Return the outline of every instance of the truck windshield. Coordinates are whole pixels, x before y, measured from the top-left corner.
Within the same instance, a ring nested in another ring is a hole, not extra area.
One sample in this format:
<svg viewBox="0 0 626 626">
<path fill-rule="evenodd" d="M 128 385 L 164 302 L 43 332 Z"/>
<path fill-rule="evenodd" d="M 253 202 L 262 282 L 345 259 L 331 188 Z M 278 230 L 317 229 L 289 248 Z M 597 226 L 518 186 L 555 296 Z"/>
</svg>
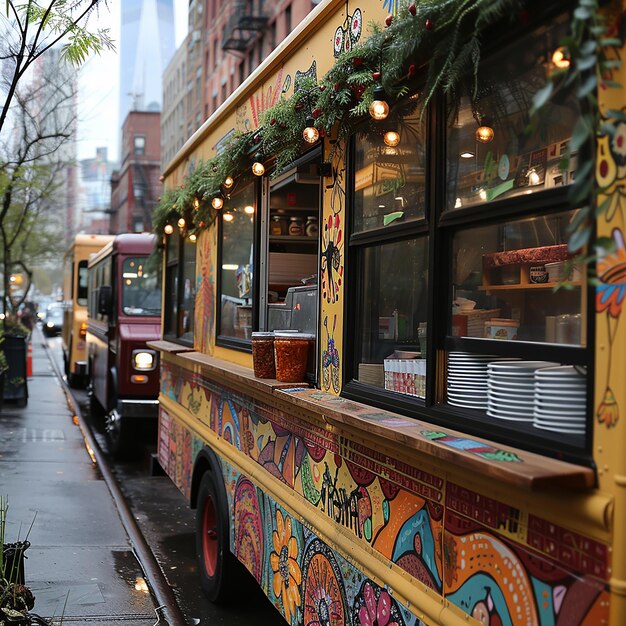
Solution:
<svg viewBox="0 0 626 626">
<path fill-rule="evenodd" d="M 158 265 L 152 263 L 152 257 L 136 257 L 125 259 L 122 266 L 122 310 L 125 315 L 144 316 L 160 316 L 161 310 L 161 296 L 160 275 Z"/>
</svg>

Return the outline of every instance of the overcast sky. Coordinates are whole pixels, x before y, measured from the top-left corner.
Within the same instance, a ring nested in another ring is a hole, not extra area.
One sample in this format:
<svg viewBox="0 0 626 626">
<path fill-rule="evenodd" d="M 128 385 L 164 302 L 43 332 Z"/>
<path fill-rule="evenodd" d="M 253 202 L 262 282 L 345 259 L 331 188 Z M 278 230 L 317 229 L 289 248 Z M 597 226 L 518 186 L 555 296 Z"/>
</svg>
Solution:
<svg viewBox="0 0 626 626">
<path fill-rule="evenodd" d="M 93 14 L 90 23 L 91 29 L 100 28 L 109 28 L 111 36 L 116 44 L 116 50 L 112 52 L 105 52 L 88 60 L 80 70 L 79 91 L 78 159 L 95 157 L 97 147 L 107 146 L 110 161 L 117 159 L 120 128 L 118 116 L 119 67 L 120 2 L 125 0 L 112 0 L 108 5 L 102 4 L 99 14 Z M 187 14 L 188 0 L 174 0 L 176 47 L 180 45 L 186 34 L 187 28 Z"/>
</svg>

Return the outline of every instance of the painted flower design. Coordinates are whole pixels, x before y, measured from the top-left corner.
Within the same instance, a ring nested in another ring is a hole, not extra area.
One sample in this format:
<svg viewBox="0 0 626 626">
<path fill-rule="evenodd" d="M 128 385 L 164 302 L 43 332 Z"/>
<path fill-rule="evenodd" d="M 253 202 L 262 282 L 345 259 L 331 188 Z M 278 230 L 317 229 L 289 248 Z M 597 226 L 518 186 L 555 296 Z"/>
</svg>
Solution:
<svg viewBox="0 0 626 626">
<path fill-rule="evenodd" d="M 615 426 L 619 419 L 619 407 L 615 398 L 615 396 L 611 388 L 607 387 L 604 394 L 603 399 L 596 411 L 596 417 L 600 423 L 605 424 L 608 428 Z"/>
<path fill-rule="evenodd" d="M 622 122 L 616 126 L 614 135 L 611 142 L 611 151 L 618 166 L 626 165 L 626 124 Z"/>
<path fill-rule="evenodd" d="M 616 250 L 598 261 L 598 274 L 599 282 L 596 293 L 596 310 L 599 314 L 607 310 L 611 317 L 619 318 L 626 293 L 626 247 L 622 231 L 616 227 L 613 232 L 613 238 L 616 244 Z"/>
<path fill-rule="evenodd" d="M 283 517 L 281 510 L 276 509 L 276 528 L 272 534 L 274 552 L 270 554 L 270 561 L 273 572 L 273 590 L 275 595 L 281 598 L 286 621 L 290 623 L 301 603 L 301 597 L 299 587 L 302 580 L 301 572 L 297 560 L 299 550 L 296 538 L 292 534 L 292 522 L 289 516 Z"/>
<path fill-rule="evenodd" d="M 396 621 L 390 621 L 392 600 L 388 592 L 383 589 L 377 599 L 375 593 L 370 583 L 366 583 L 363 592 L 365 603 L 359 610 L 359 618 L 361 626 L 398 626 Z"/>
</svg>

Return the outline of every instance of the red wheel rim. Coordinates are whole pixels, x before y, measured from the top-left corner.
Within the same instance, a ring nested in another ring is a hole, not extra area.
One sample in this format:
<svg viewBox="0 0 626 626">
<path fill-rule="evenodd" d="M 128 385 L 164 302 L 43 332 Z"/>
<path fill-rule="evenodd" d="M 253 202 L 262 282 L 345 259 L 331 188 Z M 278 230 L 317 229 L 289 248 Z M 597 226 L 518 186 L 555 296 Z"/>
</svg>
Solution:
<svg viewBox="0 0 626 626">
<path fill-rule="evenodd" d="M 206 497 L 203 514 L 202 535 L 203 558 L 206 571 L 209 576 L 213 576 L 216 570 L 218 557 L 217 515 L 213 499 L 209 496 Z"/>
</svg>

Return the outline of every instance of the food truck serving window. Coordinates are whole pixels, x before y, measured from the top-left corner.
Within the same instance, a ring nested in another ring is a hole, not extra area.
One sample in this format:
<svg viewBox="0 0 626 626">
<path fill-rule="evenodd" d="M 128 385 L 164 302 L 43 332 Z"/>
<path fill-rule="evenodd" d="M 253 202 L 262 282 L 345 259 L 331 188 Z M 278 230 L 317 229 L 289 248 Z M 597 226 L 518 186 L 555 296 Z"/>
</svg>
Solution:
<svg viewBox="0 0 626 626">
<path fill-rule="evenodd" d="M 576 154 L 562 167 L 580 109 L 575 99 L 553 102 L 529 130 L 531 101 L 559 60 L 556 50 L 567 29 L 568 16 L 559 16 L 546 26 L 531 28 L 484 60 L 478 74 L 478 98 L 471 106 L 468 99 L 448 105 L 433 103 L 427 132 L 418 122 L 420 112 L 411 110 L 411 99 L 396 108 L 394 125 L 401 130 L 396 154 L 387 152 L 382 131 L 355 134 L 351 198 L 352 216 L 349 251 L 353 291 L 348 299 L 347 316 L 359 322 L 348 337 L 345 395 L 506 443 L 575 460 L 589 458 L 592 417 L 586 401 L 591 383 L 588 374 L 590 355 L 586 347 L 592 321 L 586 313 L 592 299 L 582 267 L 578 267 L 568 249 L 568 227 L 578 213 L 567 201 L 567 187 L 575 174 Z"/>
<path fill-rule="evenodd" d="M 250 182 L 226 200 L 220 213 L 221 253 L 219 290 L 220 292 L 219 339 L 227 337 L 250 341 L 253 321 L 253 307 L 254 303 L 253 284 L 255 223 L 256 203 L 254 182 Z"/>
</svg>

